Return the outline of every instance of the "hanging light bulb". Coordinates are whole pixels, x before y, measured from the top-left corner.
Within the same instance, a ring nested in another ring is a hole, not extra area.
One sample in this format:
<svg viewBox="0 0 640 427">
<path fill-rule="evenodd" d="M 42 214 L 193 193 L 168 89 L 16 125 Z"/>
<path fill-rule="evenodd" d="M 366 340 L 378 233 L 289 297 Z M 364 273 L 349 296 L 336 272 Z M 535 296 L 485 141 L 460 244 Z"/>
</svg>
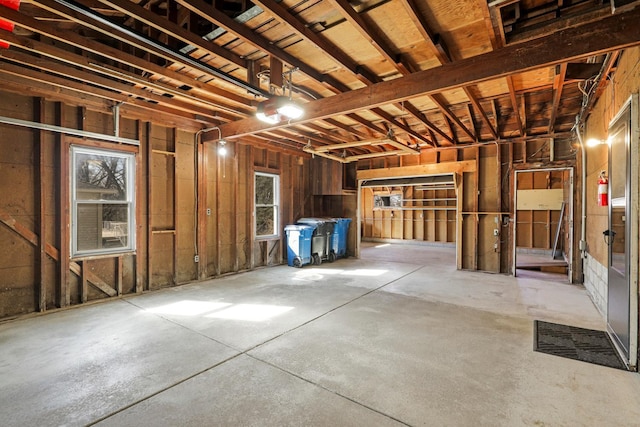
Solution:
<svg viewBox="0 0 640 427">
<path fill-rule="evenodd" d="M 226 142 L 225 140 L 220 140 L 218 144 L 218 154 L 223 157 L 226 156 L 227 153 Z"/>
</svg>

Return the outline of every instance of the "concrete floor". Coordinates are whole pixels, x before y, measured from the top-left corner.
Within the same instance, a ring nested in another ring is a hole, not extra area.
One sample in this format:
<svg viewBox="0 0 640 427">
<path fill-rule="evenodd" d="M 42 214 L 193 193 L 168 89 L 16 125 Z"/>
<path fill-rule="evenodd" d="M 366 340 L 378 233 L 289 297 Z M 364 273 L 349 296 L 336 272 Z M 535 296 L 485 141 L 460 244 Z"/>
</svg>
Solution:
<svg viewBox="0 0 640 427">
<path fill-rule="evenodd" d="M 640 375 L 533 352 L 532 322 L 537 319 L 603 330 L 604 323 L 582 287 L 561 282 L 554 275 L 510 276 L 455 271 L 453 249 L 420 246 L 366 246 L 361 258 L 297 269 L 281 266 L 0 324 L 0 426 L 67 426 L 95 424 L 106 426 L 370 426 L 414 425 L 491 426 L 637 425 L 640 418 Z"/>
</svg>

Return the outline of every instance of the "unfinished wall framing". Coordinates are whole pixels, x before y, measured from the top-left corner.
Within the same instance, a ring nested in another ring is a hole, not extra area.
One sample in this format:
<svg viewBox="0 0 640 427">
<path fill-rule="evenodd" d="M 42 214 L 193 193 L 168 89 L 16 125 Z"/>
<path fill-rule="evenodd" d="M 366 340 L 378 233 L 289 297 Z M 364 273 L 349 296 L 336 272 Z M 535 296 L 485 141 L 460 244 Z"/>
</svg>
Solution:
<svg viewBox="0 0 640 427">
<path fill-rule="evenodd" d="M 284 225 L 309 214 L 309 158 L 237 142 L 228 145 L 229 152 L 226 157 L 219 156 L 214 143 L 197 144 L 194 131 L 123 117 L 119 124 L 120 137 L 140 140 L 139 147 L 95 141 L 12 125 L 1 125 L 3 138 L 0 142 L 0 191 L 4 195 L 0 210 L 0 272 L 0 318 L 4 318 L 165 287 L 283 262 Z M 134 151 L 136 160 L 135 189 L 136 249 L 128 253 L 70 258 L 69 241 L 69 148 L 71 144 Z M 0 108 L 0 115 L 110 135 L 114 133 L 114 121 L 111 115 L 76 106 L 4 92 L 5 106 Z M 280 177 L 279 235 L 269 240 L 255 240 L 253 228 L 253 175 L 255 171 L 268 171 Z"/>
</svg>

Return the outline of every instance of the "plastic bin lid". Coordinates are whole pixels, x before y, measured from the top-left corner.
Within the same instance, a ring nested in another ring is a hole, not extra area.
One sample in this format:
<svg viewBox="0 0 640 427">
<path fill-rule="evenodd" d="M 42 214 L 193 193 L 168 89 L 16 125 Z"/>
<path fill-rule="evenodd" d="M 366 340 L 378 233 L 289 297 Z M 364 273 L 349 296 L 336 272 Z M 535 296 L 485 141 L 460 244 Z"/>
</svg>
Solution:
<svg viewBox="0 0 640 427">
<path fill-rule="evenodd" d="M 310 223 L 314 224 L 321 223 L 334 222 L 336 221 L 332 218 L 316 218 L 311 217 L 307 218 L 301 218 L 296 222 L 301 223 Z"/>
<path fill-rule="evenodd" d="M 314 227 L 308 226 L 310 225 L 298 224 L 290 224 L 285 226 L 285 231 L 289 231 L 289 230 L 293 231 L 298 230 L 312 229 Z"/>
</svg>

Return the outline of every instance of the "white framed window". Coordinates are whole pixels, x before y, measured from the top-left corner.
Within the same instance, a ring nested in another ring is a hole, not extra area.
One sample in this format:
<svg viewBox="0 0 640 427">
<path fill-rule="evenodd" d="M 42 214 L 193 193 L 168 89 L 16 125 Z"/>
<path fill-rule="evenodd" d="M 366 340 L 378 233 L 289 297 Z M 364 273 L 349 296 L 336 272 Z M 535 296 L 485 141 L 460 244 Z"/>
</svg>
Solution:
<svg viewBox="0 0 640 427">
<path fill-rule="evenodd" d="M 135 192 L 135 155 L 132 153 L 77 146 L 71 146 L 70 178 L 71 216 L 71 256 L 78 256 L 108 254 L 134 251 L 135 247 L 135 208 L 134 204 Z"/>
<path fill-rule="evenodd" d="M 402 207 L 402 199 L 403 197 L 401 193 L 392 193 L 390 194 L 374 194 L 374 210 L 381 209 L 398 209 Z"/>
<path fill-rule="evenodd" d="M 254 216 L 255 220 L 255 236 L 258 238 L 275 237 L 279 236 L 279 176 L 272 174 L 256 172 L 254 182 L 255 206 Z"/>
</svg>

